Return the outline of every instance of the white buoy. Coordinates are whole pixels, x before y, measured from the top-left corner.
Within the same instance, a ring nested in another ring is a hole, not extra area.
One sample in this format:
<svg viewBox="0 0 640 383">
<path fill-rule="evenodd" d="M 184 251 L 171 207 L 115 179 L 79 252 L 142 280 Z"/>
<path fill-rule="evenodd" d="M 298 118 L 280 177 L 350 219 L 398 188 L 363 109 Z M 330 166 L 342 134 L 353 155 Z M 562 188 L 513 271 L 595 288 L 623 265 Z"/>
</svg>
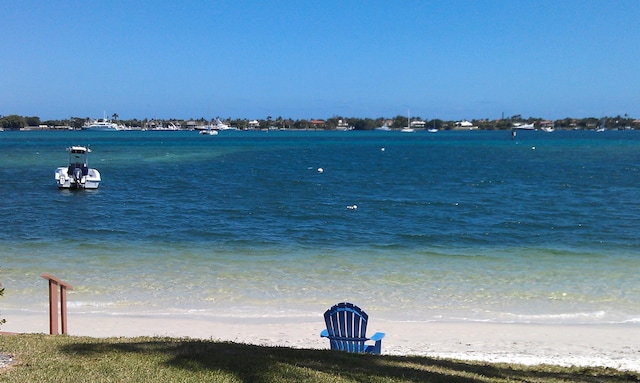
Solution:
<svg viewBox="0 0 640 383">
<path fill-rule="evenodd" d="M 385 148 L 383 147 L 382 146 L 381 151 L 385 151 Z"/>
<path fill-rule="evenodd" d="M 531 147 L 532 150 L 536 150 L 536 147 L 534 146 Z"/>
<path fill-rule="evenodd" d="M 318 168 L 317 171 L 319 173 L 323 173 L 324 169 L 323 171 L 323 168 Z"/>
<path fill-rule="evenodd" d="M 347 205 L 347 209 L 351 210 L 355 210 L 357 209 L 357 205 L 353 204 L 355 205 Z"/>
</svg>

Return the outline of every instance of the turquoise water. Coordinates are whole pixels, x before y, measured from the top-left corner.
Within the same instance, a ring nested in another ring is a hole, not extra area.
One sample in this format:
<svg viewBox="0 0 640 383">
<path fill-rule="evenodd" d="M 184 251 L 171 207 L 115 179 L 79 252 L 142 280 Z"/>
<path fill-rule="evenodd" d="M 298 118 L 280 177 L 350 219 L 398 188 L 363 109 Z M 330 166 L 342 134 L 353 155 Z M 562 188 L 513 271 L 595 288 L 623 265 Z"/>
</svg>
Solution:
<svg viewBox="0 0 640 383">
<path fill-rule="evenodd" d="M 418 321 L 468 320 L 506 322 L 618 323 L 640 321 L 640 232 L 640 132 L 522 132 L 512 141 L 509 132 L 451 132 L 406 134 L 395 132 L 223 132 L 217 136 L 201 136 L 194 132 L 4 132 L 0 133 L 0 223 L 0 278 L 7 292 L 0 300 L 0 313 L 10 310 L 47 311 L 46 282 L 39 277 L 42 272 L 55 275 L 75 286 L 69 296 L 70 312 L 85 313 L 252 317 L 316 316 L 337 301 L 349 300 L 388 319 Z M 57 190 L 53 177 L 54 168 L 66 165 L 66 146 L 91 145 L 90 166 L 100 170 L 103 180 L 98 190 L 79 192 Z"/>
</svg>

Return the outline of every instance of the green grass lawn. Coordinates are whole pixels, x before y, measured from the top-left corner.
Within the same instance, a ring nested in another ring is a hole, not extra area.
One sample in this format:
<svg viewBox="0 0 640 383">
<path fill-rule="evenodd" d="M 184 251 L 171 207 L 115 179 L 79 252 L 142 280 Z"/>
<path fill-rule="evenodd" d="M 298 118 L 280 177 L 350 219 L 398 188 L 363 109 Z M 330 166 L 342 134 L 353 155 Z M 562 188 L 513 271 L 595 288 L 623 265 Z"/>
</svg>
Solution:
<svg viewBox="0 0 640 383">
<path fill-rule="evenodd" d="M 510 364 L 495 364 L 438 359 L 414 356 L 379 356 L 354 354 L 325 350 L 305 350 L 280 347 L 265 347 L 243 344 L 184 338 L 139 337 L 135 338 L 98 338 L 36 334 L 0 335 L 0 353 L 12 355 L 16 363 L 0 371 L 0 382 L 238 382 L 322 382 L 495 382 L 640 382 L 640 374 L 601 368 L 565 368 L 553 366 L 538 366 L 532 367 Z"/>
</svg>

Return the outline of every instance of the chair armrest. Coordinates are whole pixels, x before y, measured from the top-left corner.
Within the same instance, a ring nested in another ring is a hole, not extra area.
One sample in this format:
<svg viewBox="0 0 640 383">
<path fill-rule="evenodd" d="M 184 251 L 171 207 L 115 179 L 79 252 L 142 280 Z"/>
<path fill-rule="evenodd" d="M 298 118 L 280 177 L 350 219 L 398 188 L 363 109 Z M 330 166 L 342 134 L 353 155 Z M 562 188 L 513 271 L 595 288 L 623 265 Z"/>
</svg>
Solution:
<svg viewBox="0 0 640 383">
<path fill-rule="evenodd" d="M 370 339 L 369 337 L 370 340 L 375 342 L 375 345 L 373 345 L 368 348 L 368 352 L 379 355 L 381 354 L 381 347 L 382 339 L 384 338 L 385 334 L 386 333 L 376 332 Z"/>
<path fill-rule="evenodd" d="M 380 332 L 376 332 L 370 339 L 370 340 L 377 341 L 384 339 L 385 333 Z"/>
<path fill-rule="evenodd" d="M 320 336 L 323 337 L 328 337 L 329 335 L 328 331 L 329 330 L 325 329 L 321 332 Z"/>
</svg>

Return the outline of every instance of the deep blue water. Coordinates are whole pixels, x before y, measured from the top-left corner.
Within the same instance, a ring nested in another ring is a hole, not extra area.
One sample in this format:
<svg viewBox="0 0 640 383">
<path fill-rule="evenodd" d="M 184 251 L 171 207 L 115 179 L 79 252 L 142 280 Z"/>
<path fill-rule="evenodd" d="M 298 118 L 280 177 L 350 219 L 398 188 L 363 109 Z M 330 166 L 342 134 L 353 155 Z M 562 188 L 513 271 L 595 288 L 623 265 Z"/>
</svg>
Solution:
<svg viewBox="0 0 640 383">
<path fill-rule="evenodd" d="M 640 263 L 640 132 L 522 132 L 512 141 L 509 132 L 450 132 L 405 134 L 397 132 L 223 132 L 217 136 L 201 136 L 194 132 L 4 132 L 0 133 L 0 248 L 0 279 L 7 289 L 0 308 L 46 310 L 42 273 L 54 274 L 74 285 L 70 300 L 74 311 L 168 313 L 179 315 L 311 315 L 341 300 L 353 301 L 395 319 L 598 322 L 640 321 L 640 285 L 636 282 Z M 91 145 L 90 166 L 100 170 L 103 180 L 97 191 L 72 192 L 55 188 L 53 169 L 67 164 L 66 146 Z"/>
</svg>

